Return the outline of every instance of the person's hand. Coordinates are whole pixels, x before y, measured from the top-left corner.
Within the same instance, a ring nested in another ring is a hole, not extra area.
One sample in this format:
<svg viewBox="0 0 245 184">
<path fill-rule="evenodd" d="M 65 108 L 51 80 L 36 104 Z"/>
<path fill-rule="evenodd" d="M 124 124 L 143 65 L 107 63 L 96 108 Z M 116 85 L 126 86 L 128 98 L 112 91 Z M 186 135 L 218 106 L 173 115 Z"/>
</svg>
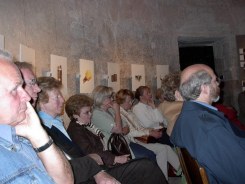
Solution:
<svg viewBox="0 0 245 184">
<path fill-rule="evenodd" d="M 110 175 L 103 171 L 102 171 L 98 173 L 94 176 L 94 178 L 97 184 L 121 184 L 121 183 L 111 176 Z"/>
<path fill-rule="evenodd" d="M 116 112 L 120 112 L 120 108 L 119 104 L 114 101 L 113 101 L 111 105 L 111 108 Z"/>
<path fill-rule="evenodd" d="M 128 134 L 130 130 L 128 126 L 125 127 L 124 126 L 122 131 L 123 135 L 127 135 Z"/>
<path fill-rule="evenodd" d="M 90 157 L 95 161 L 97 161 L 95 162 L 99 165 L 103 165 L 104 164 L 101 157 L 97 154 L 93 153 L 94 154 L 89 154 L 89 158 Z"/>
<path fill-rule="evenodd" d="M 116 156 L 114 160 L 114 163 L 118 163 L 122 164 L 125 163 L 130 160 L 129 156 L 131 156 L 129 154 L 127 155 Z"/>
<path fill-rule="evenodd" d="M 162 135 L 162 131 L 157 130 L 154 129 L 150 130 L 150 131 L 149 135 L 157 139 L 161 137 Z"/>
<path fill-rule="evenodd" d="M 32 143 L 33 147 L 39 147 L 43 145 L 48 142 L 49 139 L 47 134 L 41 125 L 40 122 L 39 118 L 34 109 L 28 101 L 27 104 L 26 116 L 24 120 L 15 126 L 16 134 L 23 137 L 27 138 Z"/>
<path fill-rule="evenodd" d="M 156 108 L 154 103 L 153 99 L 151 99 L 146 103 L 154 109 Z"/>
</svg>

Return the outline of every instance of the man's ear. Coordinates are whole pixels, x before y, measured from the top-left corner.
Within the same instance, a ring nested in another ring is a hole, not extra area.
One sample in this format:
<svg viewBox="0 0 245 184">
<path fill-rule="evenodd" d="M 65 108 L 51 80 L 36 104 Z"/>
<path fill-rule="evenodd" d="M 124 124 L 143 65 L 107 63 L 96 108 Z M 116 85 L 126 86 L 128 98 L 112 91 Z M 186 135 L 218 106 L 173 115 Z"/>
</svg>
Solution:
<svg viewBox="0 0 245 184">
<path fill-rule="evenodd" d="M 174 93 L 175 99 L 175 101 L 183 101 L 183 98 L 178 90 L 175 90 L 175 95 Z"/>
</svg>

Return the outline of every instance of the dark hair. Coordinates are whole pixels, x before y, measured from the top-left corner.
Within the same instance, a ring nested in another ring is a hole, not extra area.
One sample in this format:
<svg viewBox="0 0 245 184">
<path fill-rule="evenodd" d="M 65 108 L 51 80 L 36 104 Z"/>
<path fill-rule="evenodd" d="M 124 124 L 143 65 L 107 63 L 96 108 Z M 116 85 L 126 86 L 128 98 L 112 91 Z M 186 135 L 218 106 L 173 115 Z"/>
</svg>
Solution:
<svg viewBox="0 0 245 184">
<path fill-rule="evenodd" d="M 140 100 L 140 98 L 143 94 L 145 90 L 150 90 L 150 88 L 146 86 L 141 86 L 137 88 L 135 92 L 135 98 L 138 100 Z"/>
<path fill-rule="evenodd" d="M 26 62 L 14 61 L 14 63 L 20 70 L 23 69 L 28 69 L 32 71 L 33 69 L 33 68 L 32 64 Z"/>
<path fill-rule="evenodd" d="M 66 101 L 65 110 L 67 114 L 70 119 L 73 119 L 73 115 L 79 115 L 80 113 L 81 108 L 91 106 L 93 105 L 93 100 L 89 97 L 86 95 L 80 94 L 76 94 L 72 96 Z"/>
</svg>

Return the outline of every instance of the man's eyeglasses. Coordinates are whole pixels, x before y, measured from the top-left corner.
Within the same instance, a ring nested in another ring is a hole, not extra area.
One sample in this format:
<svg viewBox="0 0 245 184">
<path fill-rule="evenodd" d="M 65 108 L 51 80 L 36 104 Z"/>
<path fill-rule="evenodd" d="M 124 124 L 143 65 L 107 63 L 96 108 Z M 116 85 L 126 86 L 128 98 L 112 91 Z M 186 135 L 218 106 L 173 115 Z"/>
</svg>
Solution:
<svg viewBox="0 0 245 184">
<path fill-rule="evenodd" d="M 37 84 L 37 80 L 38 79 L 34 78 L 28 81 L 24 81 L 25 83 L 25 85 L 31 86 L 35 86 Z"/>
</svg>

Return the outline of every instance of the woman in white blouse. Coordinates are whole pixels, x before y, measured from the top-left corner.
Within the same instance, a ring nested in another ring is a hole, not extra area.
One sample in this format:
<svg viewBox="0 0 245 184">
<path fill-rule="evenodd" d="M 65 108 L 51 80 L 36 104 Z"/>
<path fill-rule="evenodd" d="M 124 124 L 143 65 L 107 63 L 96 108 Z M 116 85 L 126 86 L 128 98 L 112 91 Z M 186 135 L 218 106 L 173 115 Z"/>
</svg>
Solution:
<svg viewBox="0 0 245 184">
<path fill-rule="evenodd" d="M 146 86 L 141 86 L 136 89 L 135 96 L 135 98 L 139 101 L 133 108 L 133 112 L 139 120 L 139 122 L 143 127 L 147 128 L 151 128 L 155 129 L 162 130 L 162 135 L 160 138 L 156 139 L 156 142 L 169 145 L 173 148 L 173 144 L 170 141 L 169 137 L 166 132 L 165 130 L 167 126 L 167 121 L 165 117 L 163 117 L 162 113 L 157 109 L 152 98 L 152 96 L 150 88 Z"/>
<path fill-rule="evenodd" d="M 122 89 L 116 93 L 116 101 L 120 106 L 120 112 L 122 120 L 122 121 L 127 123 L 129 127 L 129 132 L 127 136 L 129 137 L 130 141 L 135 142 L 143 146 L 152 151 L 156 154 L 156 159 L 159 166 L 163 172 L 166 178 L 168 178 L 168 172 L 167 174 L 168 169 L 167 164 L 168 162 L 172 165 L 174 169 L 178 170 L 180 166 L 179 160 L 178 157 L 171 147 L 167 145 L 156 143 L 144 143 L 134 138 L 136 137 L 147 136 L 151 136 L 157 138 L 157 139 L 162 136 L 162 132 L 153 128 L 145 128 L 141 126 L 137 117 L 131 112 L 132 103 L 134 96 L 132 92 L 130 90 L 126 89 Z"/>
</svg>

